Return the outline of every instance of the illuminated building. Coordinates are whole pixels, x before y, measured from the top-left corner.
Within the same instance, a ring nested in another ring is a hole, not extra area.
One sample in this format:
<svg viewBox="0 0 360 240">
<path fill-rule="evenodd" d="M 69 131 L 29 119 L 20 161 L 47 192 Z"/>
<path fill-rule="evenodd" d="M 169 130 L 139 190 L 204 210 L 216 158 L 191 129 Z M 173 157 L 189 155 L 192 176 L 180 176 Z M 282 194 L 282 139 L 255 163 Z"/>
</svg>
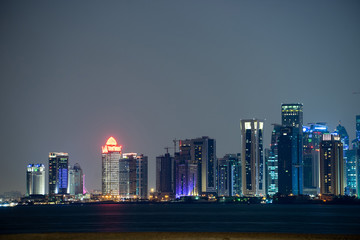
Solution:
<svg viewBox="0 0 360 240">
<path fill-rule="evenodd" d="M 302 148 L 298 146 L 302 142 L 298 140 L 301 136 L 298 128 L 289 126 L 290 127 L 282 126 L 280 129 L 280 133 L 278 145 L 278 193 L 285 195 L 291 195 L 289 194 L 297 195 L 302 194 L 303 188 L 303 172 L 302 159 L 298 156 L 300 156 L 299 152 Z"/>
<path fill-rule="evenodd" d="M 218 161 L 219 166 L 218 167 L 218 196 L 235 196 L 241 194 L 241 159 L 240 154 L 226 154 L 223 158 L 219 158 Z"/>
<path fill-rule="evenodd" d="M 74 166 L 69 168 L 69 189 L 68 191 L 70 195 L 74 195 L 83 194 L 83 178 L 84 178 L 82 169 L 78 163 L 77 162 Z"/>
<path fill-rule="evenodd" d="M 55 194 L 67 194 L 68 186 L 68 164 L 69 158 L 68 153 L 60 152 L 50 152 L 49 155 L 49 193 L 50 195 Z"/>
<path fill-rule="evenodd" d="M 174 156 L 175 164 L 175 193 L 176 197 L 187 196 L 195 196 L 199 195 L 198 172 L 198 163 L 194 160 L 191 159 L 191 141 L 180 141 L 179 146 L 179 152 L 175 153 L 175 158 Z"/>
<path fill-rule="evenodd" d="M 42 164 L 29 164 L 27 167 L 27 181 L 26 196 L 35 195 L 45 195 L 45 166 Z"/>
<path fill-rule="evenodd" d="M 110 137 L 102 148 L 102 195 L 119 196 L 119 163 L 121 156 L 122 146 L 117 145 L 116 140 L 112 137 Z"/>
<path fill-rule="evenodd" d="M 142 154 L 136 156 L 136 192 L 137 198 L 146 199 L 148 198 L 148 157 Z"/>
<path fill-rule="evenodd" d="M 201 137 L 203 138 L 188 139 L 180 141 L 180 153 L 175 157 L 176 167 L 180 167 L 174 171 L 178 174 L 175 178 L 177 179 L 176 186 L 177 190 L 176 191 L 178 196 L 185 196 L 205 194 L 212 194 L 216 195 L 217 191 L 217 180 L 216 176 L 217 172 L 216 144 L 215 140 L 208 137 Z"/>
<path fill-rule="evenodd" d="M 274 127 L 272 132 L 270 150 L 269 148 L 266 152 L 265 150 L 266 168 L 266 186 L 267 194 L 272 195 L 276 194 L 278 191 L 278 145 L 280 134 L 281 125 L 275 124 L 273 124 Z"/>
<path fill-rule="evenodd" d="M 320 146 L 320 194 L 340 195 L 344 195 L 345 187 L 344 169 L 343 152 L 343 145 L 341 141 L 339 136 L 335 136 L 331 134 L 324 134 Z"/>
<path fill-rule="evenodd" d="M 170 194 L 174 192 L 174 158 L 169 155 L 171 154 L 167 153 L 164 155 L 156 157 L 156 191 L 159 193 L 168 193 Z"/>
<path fill-rule="evenodd" d="M 328 132 L 328 128 L 326 123 L 319 123 L 313 124 L 313 123 L 308 127 L 303 125 L 303 152 L 304 174 L 304 194 L 309 194 L 317 195 L 320 190 L 320 143 L 322 139 L 323 134 Z"/>
<path fill-rule="evenodd" d="M 348 195 L 355 195 L 356 189 L 356 175 L 355 177 L 356 171 L 356 164 L 354 160 L 350 159 L 348 159 L 349 143 L 349 137 L 347 132 L 344 126 L 342 126 L 340 122 L 336 129 L 334 133 L 335 134 L 337 134 L 340 138 L 341 143 L 342 141 L 343 147 L 343 159 L 345 166 L 345 173 L 346 183 L 345 194 Z"/>
<path fill-rule="evenodd" d="M 148 160 L 147 156 L 141 154 L 133 153 L 124 153 L 122 157 L 119 162 L 119 193 L 120 197 L 124 199 L 128 199 L 139 198 L 146 199 L 148 195 Z"/>
<path fill-rule="evenodd" d="M 303 125 L 303 104 L 299 103 L 294 103 L 296 104 L 282 104 L 282 125 L 285 126 L 289 126 L 301 129 Z"/>
<path fill-rule="evenodd" d="M 264 122 L 256 119 L 252 119 L 248 120 L 241 120 L 240 126 L 241 130 L 242 150 L 241 154 L 242 160 L 242 194 L 245 196 L 264 196 L 266 193 L 265 179 L 264 172 L 265 164 L 263 154 L 263 132 Z"/>
<path fill-rule="evenodd" d="M 359 142 L 360 140 L 360 115 L 357 115 L 356 118 L 356 137 Z"/>
</svg>

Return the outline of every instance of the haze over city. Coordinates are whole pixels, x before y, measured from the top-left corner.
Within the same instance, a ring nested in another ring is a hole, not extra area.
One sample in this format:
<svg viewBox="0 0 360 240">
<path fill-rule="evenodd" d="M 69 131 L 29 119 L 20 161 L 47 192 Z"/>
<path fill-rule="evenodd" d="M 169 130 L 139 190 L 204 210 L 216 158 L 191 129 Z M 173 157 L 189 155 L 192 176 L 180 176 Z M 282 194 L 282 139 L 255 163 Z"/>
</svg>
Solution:
<svg viewBox="0 0 360 240">
<path fill-rule="evenodd" d="M 155 187 L 155 156 L 165 153 L 164 147 L 172 147 L 172 140 L 207 136 L 216 139 L 217 156 L 240 152 L 240 119 L 254 118 L 265 119 L 265 147 L 270 144 L 271 123 L 281 123 L 281 103 L 304 103 L 304 124 L 311 122 L 327 122 L 332 131 L 340 122 L 348 131 L 351 140 L 355 138 L 355 115 L 359 115 L 360 89 L 360 27 L 360 4 L 356 1 L 304 1 L 300 3 L 283 1 L 231 1 L 223 2 L 209 1 L 181 2 L 170 1 L 144 2 L 126 2 L 108 1 L 104 4 L 96 1 L 56 2 L 1 1 L 0 6 L 0 79 L 1 133 L 0 137 L 1 163 L 4 167 L 0 179 L 0 192 L 15 190 L 25 193 L 25 174 L 28 163 L 44 163 L 47 169 L 49 151 L 69 152 L 69 164 L 79 163 L 84 170 L 87 190 L 101 189 L 101 147 L 110 136 L 114 136 L 125 152 L 143 153 L 149 157 L 149 187 Z"/>
</svg>

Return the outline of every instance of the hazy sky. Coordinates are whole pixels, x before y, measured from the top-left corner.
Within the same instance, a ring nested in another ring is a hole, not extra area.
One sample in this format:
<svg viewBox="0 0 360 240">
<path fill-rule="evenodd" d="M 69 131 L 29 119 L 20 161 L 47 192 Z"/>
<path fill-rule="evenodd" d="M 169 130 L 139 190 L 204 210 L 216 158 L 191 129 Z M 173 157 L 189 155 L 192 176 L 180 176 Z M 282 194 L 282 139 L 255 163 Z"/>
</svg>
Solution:
<svg viewBox="0 0 360 240">
<path fill-rule="evenodd" d="M 266 119 L 265 143 L 270 144 L 271 123 L 280 123 L 280 103 L 300 102 L 304 104 L 304 122 L 327 122 L 332 130 L 340 119 L 353 140 L 355 136 L 355 115 L 360 114 L 360 94 L 352 94 L 360 89 L 360 1 L 126 1 L 4 1 L 0 1 L 0 78 L 1 82 L 0 159 L 2 170 L 0 176 L 0 192 L 18 190 L 25 193 L 26 167 L 28 163 L 43 163 L 48 168 L 48 152 L 53 151 L 69 152 L 71 164 L 79 163 L 86 174 L 86 186 L 88 190 L 101 188 L 101 146 L 113 135 L 123 147 L 124 152 L 138 152 L 149 156 L 150 187 L 155 187 L 155 157 L 165 152 L 164 147 L 173 145 L 171 140 L 207 136 L 217 139 L 217 157 L 240 151 L 239 119 L 254 118 Z"/>
</svg>

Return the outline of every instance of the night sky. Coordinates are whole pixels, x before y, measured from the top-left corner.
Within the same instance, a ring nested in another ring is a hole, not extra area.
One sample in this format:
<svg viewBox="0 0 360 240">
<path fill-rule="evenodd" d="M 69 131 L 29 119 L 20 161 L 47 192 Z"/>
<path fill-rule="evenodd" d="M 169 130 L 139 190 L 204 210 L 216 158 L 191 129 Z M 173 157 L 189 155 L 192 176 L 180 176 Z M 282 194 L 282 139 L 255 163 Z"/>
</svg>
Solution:
<svg viewBox="0 0 360 240">
<path fill-rule="evenodd" d="M 240 119 L 251 118 L 266 119 L 265 144 L 270 144 L 271 123 L 281 123 L 281 103 L 300 102 L 304 104 L 304 122 L 327 122 L 332 131 L 341 119 L 352 140 L 355 136 L 355 116 L 360 113 L 360 94 L 352 94 L 360 91 L 360 1 L 128 1 L 2 1 L 0 3 L 0 110 L 0 161 L 2 168 L 0 176 L 0 193 L 14 189 L 25 193 L 27 163 L 43 163 L 48 168 L 48 153 L 52 151 L 69 152 L 71 164 L 79 163 L 85 172 L 87 190 L 101 189 L 101 146 L 113 135 L 123 147 L 124 152 L 138 152 L 149 156 L 149 187 L 155 187 L 155 157 L 165 152 L 164 147 L 173 146 L 172 140 L 207 136 L 217 139 L 217 157 L 240 151 Z"/>
</svg>

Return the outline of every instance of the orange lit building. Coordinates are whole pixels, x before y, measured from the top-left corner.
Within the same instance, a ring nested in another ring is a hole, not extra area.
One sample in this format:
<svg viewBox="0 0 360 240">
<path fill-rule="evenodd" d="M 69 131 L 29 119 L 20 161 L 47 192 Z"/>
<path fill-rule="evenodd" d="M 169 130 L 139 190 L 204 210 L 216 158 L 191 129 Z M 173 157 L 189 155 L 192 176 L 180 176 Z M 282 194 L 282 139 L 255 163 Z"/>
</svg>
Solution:
<svg viewBox="0 0 360 240">
<path fill-rule="evenodd" d="M 106 142 L 105 146 L 102 146 L 102 194 L 109 196 L 119 196 L 119 163 L 121 156 L 122 146 L 118 145 L 116 141 L 112 136 Z"/>
</svg>

